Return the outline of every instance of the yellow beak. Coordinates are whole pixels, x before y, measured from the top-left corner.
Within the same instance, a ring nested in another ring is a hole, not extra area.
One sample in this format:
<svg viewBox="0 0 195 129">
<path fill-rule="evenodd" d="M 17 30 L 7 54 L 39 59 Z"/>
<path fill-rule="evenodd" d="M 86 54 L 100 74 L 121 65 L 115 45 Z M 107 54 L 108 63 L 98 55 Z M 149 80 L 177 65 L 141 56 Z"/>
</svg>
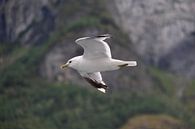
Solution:
<svg viewBox="0 0 195 129">
<path fill-rule="evenodd" d="M 68 64 L 64 64 L 59 67 L 62 69 L 64 69 L 68 67 Z"/>
</svg>

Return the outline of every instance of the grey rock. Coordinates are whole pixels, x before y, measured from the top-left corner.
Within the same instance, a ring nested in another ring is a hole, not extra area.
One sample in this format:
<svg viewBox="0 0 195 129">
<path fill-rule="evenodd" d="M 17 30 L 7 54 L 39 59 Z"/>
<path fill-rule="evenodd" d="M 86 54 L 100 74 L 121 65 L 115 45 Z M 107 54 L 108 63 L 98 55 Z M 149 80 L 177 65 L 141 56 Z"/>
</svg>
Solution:
<svg viewBox="0 0 195 129">
<path fill-rule="evenodd" d="M 2 42 L 6 41 L 6 23 L 4 9 L 5 11 L 5 2 L 7 1 L 3 0 L 1 1 L 0 2 L 0 41 Z"/>
<path fill-rule="evenodd" d="M 49 33 L 53 28 L 54 26 L 54 16 L 51 8 L 51 2 L 48 0 L 19 0 L 2 0 L 4 1 L 0 3 L 1 8 L 0 13 L 0 35 L 4 34 L 2 39 L 0 41 L 5 40 L 8 42 L 14 42 L 19 41 L 23 43 L 37 43 L 42 42 L 45 37 L 45 39 L 48 37 Z"/>
<path fill-rule="evenodd" d="M 165 55 L 160 58 L 159 64 L 160 68 L 165 69 L 167 69 L 172 72 L 186 77 L 189 78 L 195 78 L 195 34 L 193 33 L 192 33 L 188 35 L 181 41 L 180 40 L 180 44 L 176 46 L 169 52 Z"/>
<path fill-rule="evenodd" d="M 109 7 L 115 19 L 118 24 L 125 32 L 129 34 L 129 36 L 133 42 L 138 54 L 145 57 L 146 61 L 152 60 L 154 64 L 158 63 L 159 57 L 165 54 L 170 51 L 170 49 L 178 45 L 178 44 L 185 36 L 187 34 L 195 30 L 195 0 L 171 0 L 173 1 L 165 0 L 146 0 L 148 1 L 142 0 L 114 0 L 114 5 L 112 4 L 113 7 Z"/>
<path fill-rule="evenodd" d="M 174 50 L 172 49 L 183 47 L 180 42 L 186 42 L 183 40 L 188 40 L 188 34 L 195 31 L 195 1 L 193 0 L 133 0 L 114 0 L 114 2 L 109 1 L 108 7 L 114 18 L 117 24 L 127 33 L 134 44 L 137 54 L 140 55 L 146 64 L 152 64 L 158 66 L 162 63 L 162 57 L 164 57 L 171 54 L 171 60 L 167 60 L 170 58 L 164 58 L 163 60 L 169 62 L 169 64 L 175 64 L 175 61 L 180 59 L 181 54 L 170 52 Z M 171 65 L 168 70 L 177 72 L 178 73 L 186 73 L 183 75 L 191 76 L 193 71 L 187 70 L 185 64 L 190 64 L 189 69 L 193 69 L 195 64 L 194 65 L 195 58 L 191 58 L 193 50 L 189 50 L 186 48 L 184 53 L 181 52 L 183 56 L 188 57 L 182 60 L 174 67 L 172 67 L 176 65 Z M 190 57 L 187 56 L 190 55 Z"/>
</svg>

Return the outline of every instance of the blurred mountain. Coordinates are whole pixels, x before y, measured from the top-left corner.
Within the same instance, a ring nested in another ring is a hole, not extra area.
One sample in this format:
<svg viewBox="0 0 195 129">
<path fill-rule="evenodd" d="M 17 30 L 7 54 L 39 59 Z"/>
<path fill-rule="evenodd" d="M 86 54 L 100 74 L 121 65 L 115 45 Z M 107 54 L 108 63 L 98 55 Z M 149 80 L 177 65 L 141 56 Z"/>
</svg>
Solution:
<svg viewBox="0 0 195 129">
<path fill-rule="evenodd" d="M 156 124 L 160 124 L 168 123 L 167 128 L 189 128 L 193 126 L 195 121 L 194 115 L 195 111 L 194 97 L 195 57 L 194 59 L 195 44 L 194 28 L 195 30 L 194 4 L 193 0 L 182 1 L 178 0 L 171 1 L 155 0 L 144 1 L 122 0 L 107 1 L 99 0 L 83 0 L 79 1 L 65 0 L 0 0 L 0 106 L 0 124 L 0 128 L 23 128 L 27 129 L 42 128 L 53 128 L 51 129 L 66 128 L 72 129 L 79 128 L 83 129 L 92 128 L 102 129 L 115 128 L 119 128 L 123 126 L 129 118 L 137 128 L 137 118 L 142 120 L 138 124 L 145 128 L 156 128 Z M 100 35 L 98 34 L 110 33 L 113 37 L 107 41 L 111 48 L 113 57 L 126 60 L 135 60 L 139 62 L 137 67 L 123 69 L 119 71 L 106 72 L 102 74 L 105 81 L 110 87 L 110 92 L 106 95 L 99 94 L 95 89 L 88 84 L 73 70 L 69 69 L 62 71 L 59 66 L 70 58 L 83 53 L 83 49 L 74 42 L 78 37 Z M 129 128 L 128 124 L 123 128 Z M 148 126 L 143 125 L 148 122 Z"/>
<path fill-rule="evenodd" d="M 193 14 L 192 1 L 180 2 L 172 2 L 152 1 L 148 2 L 140 1 L 116 1 L 109 3 L 101 1 L 92 1 L 84 0 L 79 2 L 67 0 L 37 0 L 33 1 L 23 0 L 2 0 L 0 4 L 1 8 L 1 17 L 0 28 L 2 44 L 11 44 L 20 46 L 13 55 L 7 56 L 1 56 L 1 66 L 11 64 L 16 60 L 26 54 L 25 52 L 30 50 L 20 50 L 21 49 L 30 49 L 40 45 L 47 46 L 41 55 L 41 60 L 37 59 L 38 63 L 38 75 L 51 81 L 64 82 L 64 81 L 85 86 L 89 86 L 75 71 L 70 69 L 63 71 L 58 67 L 70 58 L 82 54 L 83 49 L 73 42 L 78 38 L 84 36 L 91 36 L 106 33 L 110 33 L 113 37 L 107 40 L 111 48 L 113 57 L 126 60 L 138 60 L 138 67 L 123 69 L 119 71 L 106 72 L 102 74 L 106 83 L 111 86 L 113 90 L 120 89 L 129 89 L 136 92 L 149 92 L 156 87 L 157 82 L 163 83 L 165 77 L 161 78 L 165 74 L 159 75 L 160 79 L 156 76 L 161 73 L 155 70 L 151 70 L 153 66 L 157 66 L 163 70 L 168 70 L 177 74 L 184 74 L 180 77 L 189 78 L 193 78 L 195 74 L 194 70 L 194 41 L 193 34 L 186 34 L 193 30 Z M 181 97 L 185 88 L 185 79 L 172 84 L 177 86 L 176 94 Z M 9 47 L 8 51 L 15 51 Z M 170 3 L 175 8 L 170 8 Z M 171 34 L 169 38 L 169 31 Z"/>
</svg>

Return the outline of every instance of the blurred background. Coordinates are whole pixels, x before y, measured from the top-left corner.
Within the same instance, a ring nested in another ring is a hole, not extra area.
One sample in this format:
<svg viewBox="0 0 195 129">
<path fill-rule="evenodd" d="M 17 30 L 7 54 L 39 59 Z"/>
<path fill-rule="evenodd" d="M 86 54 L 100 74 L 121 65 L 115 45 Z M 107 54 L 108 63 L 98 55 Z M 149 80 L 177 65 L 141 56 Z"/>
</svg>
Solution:
<svg viewBox="0 0 195 129">
<path fill-rule="evenodd" d="M 195 0 L 87 0 L 0 0 L 0 129 L 191 129 L 195 128 L 195 23 Z M 102 94 L 83 80 L 74 70 L 69 69 L 62 71 L 59 66 L 70 58 L 83 53 L 83 49 L 74 42 L 77 38 L 85 36 L 93 36 L 107 33 L 112 34 L 112 39 L 106 39 L 111 48 L 113 57 L 126 60 L 134 60 L 138 61 L 138 67 L 125 68 L 119 71 L 103 72 L 103 77 L 106 83 L 111 87 L 107 94 Z"/>
</svg>

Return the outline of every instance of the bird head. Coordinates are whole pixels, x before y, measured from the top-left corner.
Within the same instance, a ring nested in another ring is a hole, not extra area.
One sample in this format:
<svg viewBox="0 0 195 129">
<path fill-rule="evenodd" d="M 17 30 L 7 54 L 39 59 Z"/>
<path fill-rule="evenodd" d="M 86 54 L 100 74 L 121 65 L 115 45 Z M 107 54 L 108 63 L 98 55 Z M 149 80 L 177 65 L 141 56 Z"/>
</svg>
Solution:
<svg viewBox="0 0 195 129">
<path fill-rule="evenodd" d="M 62 69 L 64 69 L 68 67 L 75 68 L 77 66 L 78 62 L 77 60 L 81 57 L 77 56 L 79 57 L 75 57 L 70 59 L 64 64 L 59 67 Z"/>
</svg>

